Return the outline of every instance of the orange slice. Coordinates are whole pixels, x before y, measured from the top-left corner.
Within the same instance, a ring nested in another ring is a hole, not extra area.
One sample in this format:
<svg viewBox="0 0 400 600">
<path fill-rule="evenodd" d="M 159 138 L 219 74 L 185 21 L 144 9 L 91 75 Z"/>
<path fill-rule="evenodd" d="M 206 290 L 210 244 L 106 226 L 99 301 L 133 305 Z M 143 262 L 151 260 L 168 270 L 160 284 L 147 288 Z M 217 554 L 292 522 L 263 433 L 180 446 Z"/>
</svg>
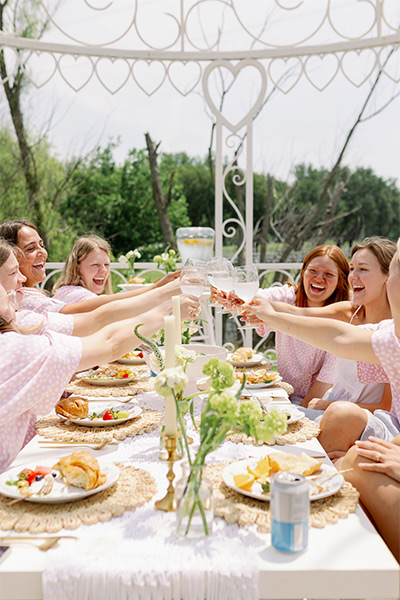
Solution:
<svg viewBox="0 0 400 600">
<path fill-rule="evenodd" d="M 266 456 L 266 457 L 259 460 L 256 466 L 252 469 L 248 465 L 247 468 L 248 472 L 252 475 L 257 479 L 268 477 L 270 474 L 271 468 L 268 456 Z"/>
<path fill-rule="evenodd" d="M 248 474 L 238 474 L 233 476 L 234 484 L 237 488 L 242 489 L 246 491 L 250 491 L 255 480 L 255 476 Z"/>
</svg>

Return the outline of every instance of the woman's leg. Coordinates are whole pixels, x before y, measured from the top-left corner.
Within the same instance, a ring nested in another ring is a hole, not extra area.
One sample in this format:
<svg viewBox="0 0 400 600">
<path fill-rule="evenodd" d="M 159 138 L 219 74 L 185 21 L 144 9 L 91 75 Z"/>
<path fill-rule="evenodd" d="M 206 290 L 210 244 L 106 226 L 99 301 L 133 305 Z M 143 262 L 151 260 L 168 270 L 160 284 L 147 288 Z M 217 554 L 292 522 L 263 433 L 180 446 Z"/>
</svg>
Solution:
<svg viewBox="0 0 400 600">
<path fill-rule="evenodd" d="M 338 401 L 329 405 L 325 411 L 320 422 L 320 433 L 318 439 L 328 454 L 335 451 L 346 452 L 360 437 L 368 422 L 368 417 L 366 412 L 355 404 L 350 402 Z"/>
<path fill-rule="evenodd" d="M 338 469 L 353 468 L 353 470 L 343 476 L 360 492 L 360 500 L 372 518 L 381 535 L 399 563 L 400 560 L 400 483 L 396 481 L 387 475 L 363 470 L 358 466 L 359 462 L 365 463 L 370 462 L 367 458 L 359 457 L 354 446 L 347 452 L 345 456 L 337 461 L 336 466 Z M 396 443 L 400 443 L 400 438 L 396 438 Z"/>
</svg>

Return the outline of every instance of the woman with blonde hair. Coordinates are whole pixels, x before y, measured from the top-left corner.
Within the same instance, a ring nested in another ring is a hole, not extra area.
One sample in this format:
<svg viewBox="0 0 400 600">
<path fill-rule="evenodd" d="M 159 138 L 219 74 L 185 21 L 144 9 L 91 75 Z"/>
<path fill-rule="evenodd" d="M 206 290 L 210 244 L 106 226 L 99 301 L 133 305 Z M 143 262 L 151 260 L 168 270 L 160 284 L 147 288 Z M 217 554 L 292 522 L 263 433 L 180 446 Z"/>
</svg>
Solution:
<svg viewBox="0 0 400 600">
<path fill-rule="evenodd" d="M 111 249 L 107 241 L 96 235 L 93 234 L 81 237 L 76 240 L 66 260 L 62 274 L 52 289 L 55 298 L 66 303 L 75 303 L 102 294 L 112 294 L 111 282 L 110 263 Z"/>
</svg>

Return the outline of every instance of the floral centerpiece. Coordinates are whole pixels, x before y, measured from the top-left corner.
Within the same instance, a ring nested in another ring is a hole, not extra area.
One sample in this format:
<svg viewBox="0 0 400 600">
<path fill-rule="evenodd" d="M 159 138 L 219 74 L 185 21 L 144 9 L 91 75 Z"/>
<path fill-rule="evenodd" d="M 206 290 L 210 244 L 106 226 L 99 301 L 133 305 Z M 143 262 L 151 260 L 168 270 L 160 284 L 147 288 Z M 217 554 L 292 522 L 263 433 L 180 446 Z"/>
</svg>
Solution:
<svg viewBox="0 0 400 600">
<path fill-rule="evenodd" d="M 141 254 L 138 249 L 134 249 L 129 251 L 124 255 L 119 256 L 118 261 L 121 264 L 126 265 L 128 273 L 127 272 L 128 283 L 142 283 L 146 280 L 140 277 L 135 277 L 134 272 L 135 274 L 135 263 L 136 259 L 141 259 Z"/>
<path fill-rule="evenodd" d="M 174 249 L 165 250 L 161 255 L 154 255 L 153 260 L 157 265 L 158 269 L 162 270 L 166 273 L 173 272 L 179 270 L 178 263 L 180 259 L 179 256 Z"/>
<path fill-rule="evenodd" d="M 243 432 L 259 441 L 269 442 L 274 439 L 275 435 L 285 433 L 287 426 L 286 414 L 273 410 L 266 414 L 262 413 L 260 406 L 252 400 L 239 402 L 245 379 L 241 385 L 237 380 L 231 365 L 217 358 L 211 358 L 202 370 L 210 379 L 207 402 L 201 416 L 200 427 L 200 445 L 195 457 L 191 457 L 182 416 L 182 402 L 193 400 L 193 395 L 187 399 L 181 399 L 182 392 L 188 381 L 182 366 L 162 370 L 155 380 L 155 390 L 163 396 L 174 395 L 178 419 L 180 424 L 189 465 L 189 473 L 180 501 L 177 527 L 184 536 L 190 535 L 191 524 L 196 515 L 200 515 L 205 536 L 209 534 L 210 526 L 208 522 L 200 491 L 202 485 L 203 473 L 206 457 L 220 445 L 231 431 Z M 191 414 L 193 419 L 193 403 L 191 403 Z"/>
</svg>

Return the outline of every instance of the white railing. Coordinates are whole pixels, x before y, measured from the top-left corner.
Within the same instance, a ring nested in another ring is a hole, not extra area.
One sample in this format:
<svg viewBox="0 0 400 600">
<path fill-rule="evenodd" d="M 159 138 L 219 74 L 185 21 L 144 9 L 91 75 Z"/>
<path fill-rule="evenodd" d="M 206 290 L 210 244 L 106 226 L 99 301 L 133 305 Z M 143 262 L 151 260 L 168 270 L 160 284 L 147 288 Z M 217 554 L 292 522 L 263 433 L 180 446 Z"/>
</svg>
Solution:
<svg viewBox="0 0 400 600">
<path fill-rule="evenodd" d="M 202 340 L 208 343 L 233 346 L 231 343 L 227 342 L 223 339 L 223 323 L 222 316 L 218 310 L 213 313 L 206 298 L 202 302 L 202 312 L 205 322 L 203 325 L 203 330 L 195 339 L 198 341 Z M 260 263 L 256 264 L 259 272 L 260 278 L 271 273 L 282 275 L 285 280 L 297 283 L 302 263 Z M 44 288 L 50 279 L 54 276 L 62 272 L 64 266 L 64 262 L 48 262 L 46 265 L 46 278 L 39 287 Z M 157 272 L 164 275 L 157 267 L 157 263 L 147 262 L 140 263 L 136 262 L 135 267 L 137 272 L 144 275 L 149 272 Z M 115 277 L 119 277 L 122 283 L 128 283 L 125 274 L 127 270 L 121 263 L 115 262 L 111 262 L 111 271 Z M 260 347 L 265 339 L 264 337 L 256 343 L 256 348 Z M 243 331 L 240 331 L 243 344 L 247 343 Z M 273 286 L 280 286 L 282 283 L 274 281 Z M 240 325 L 240 322 L 235 318 L 236 325 Z"/>
</svg>

